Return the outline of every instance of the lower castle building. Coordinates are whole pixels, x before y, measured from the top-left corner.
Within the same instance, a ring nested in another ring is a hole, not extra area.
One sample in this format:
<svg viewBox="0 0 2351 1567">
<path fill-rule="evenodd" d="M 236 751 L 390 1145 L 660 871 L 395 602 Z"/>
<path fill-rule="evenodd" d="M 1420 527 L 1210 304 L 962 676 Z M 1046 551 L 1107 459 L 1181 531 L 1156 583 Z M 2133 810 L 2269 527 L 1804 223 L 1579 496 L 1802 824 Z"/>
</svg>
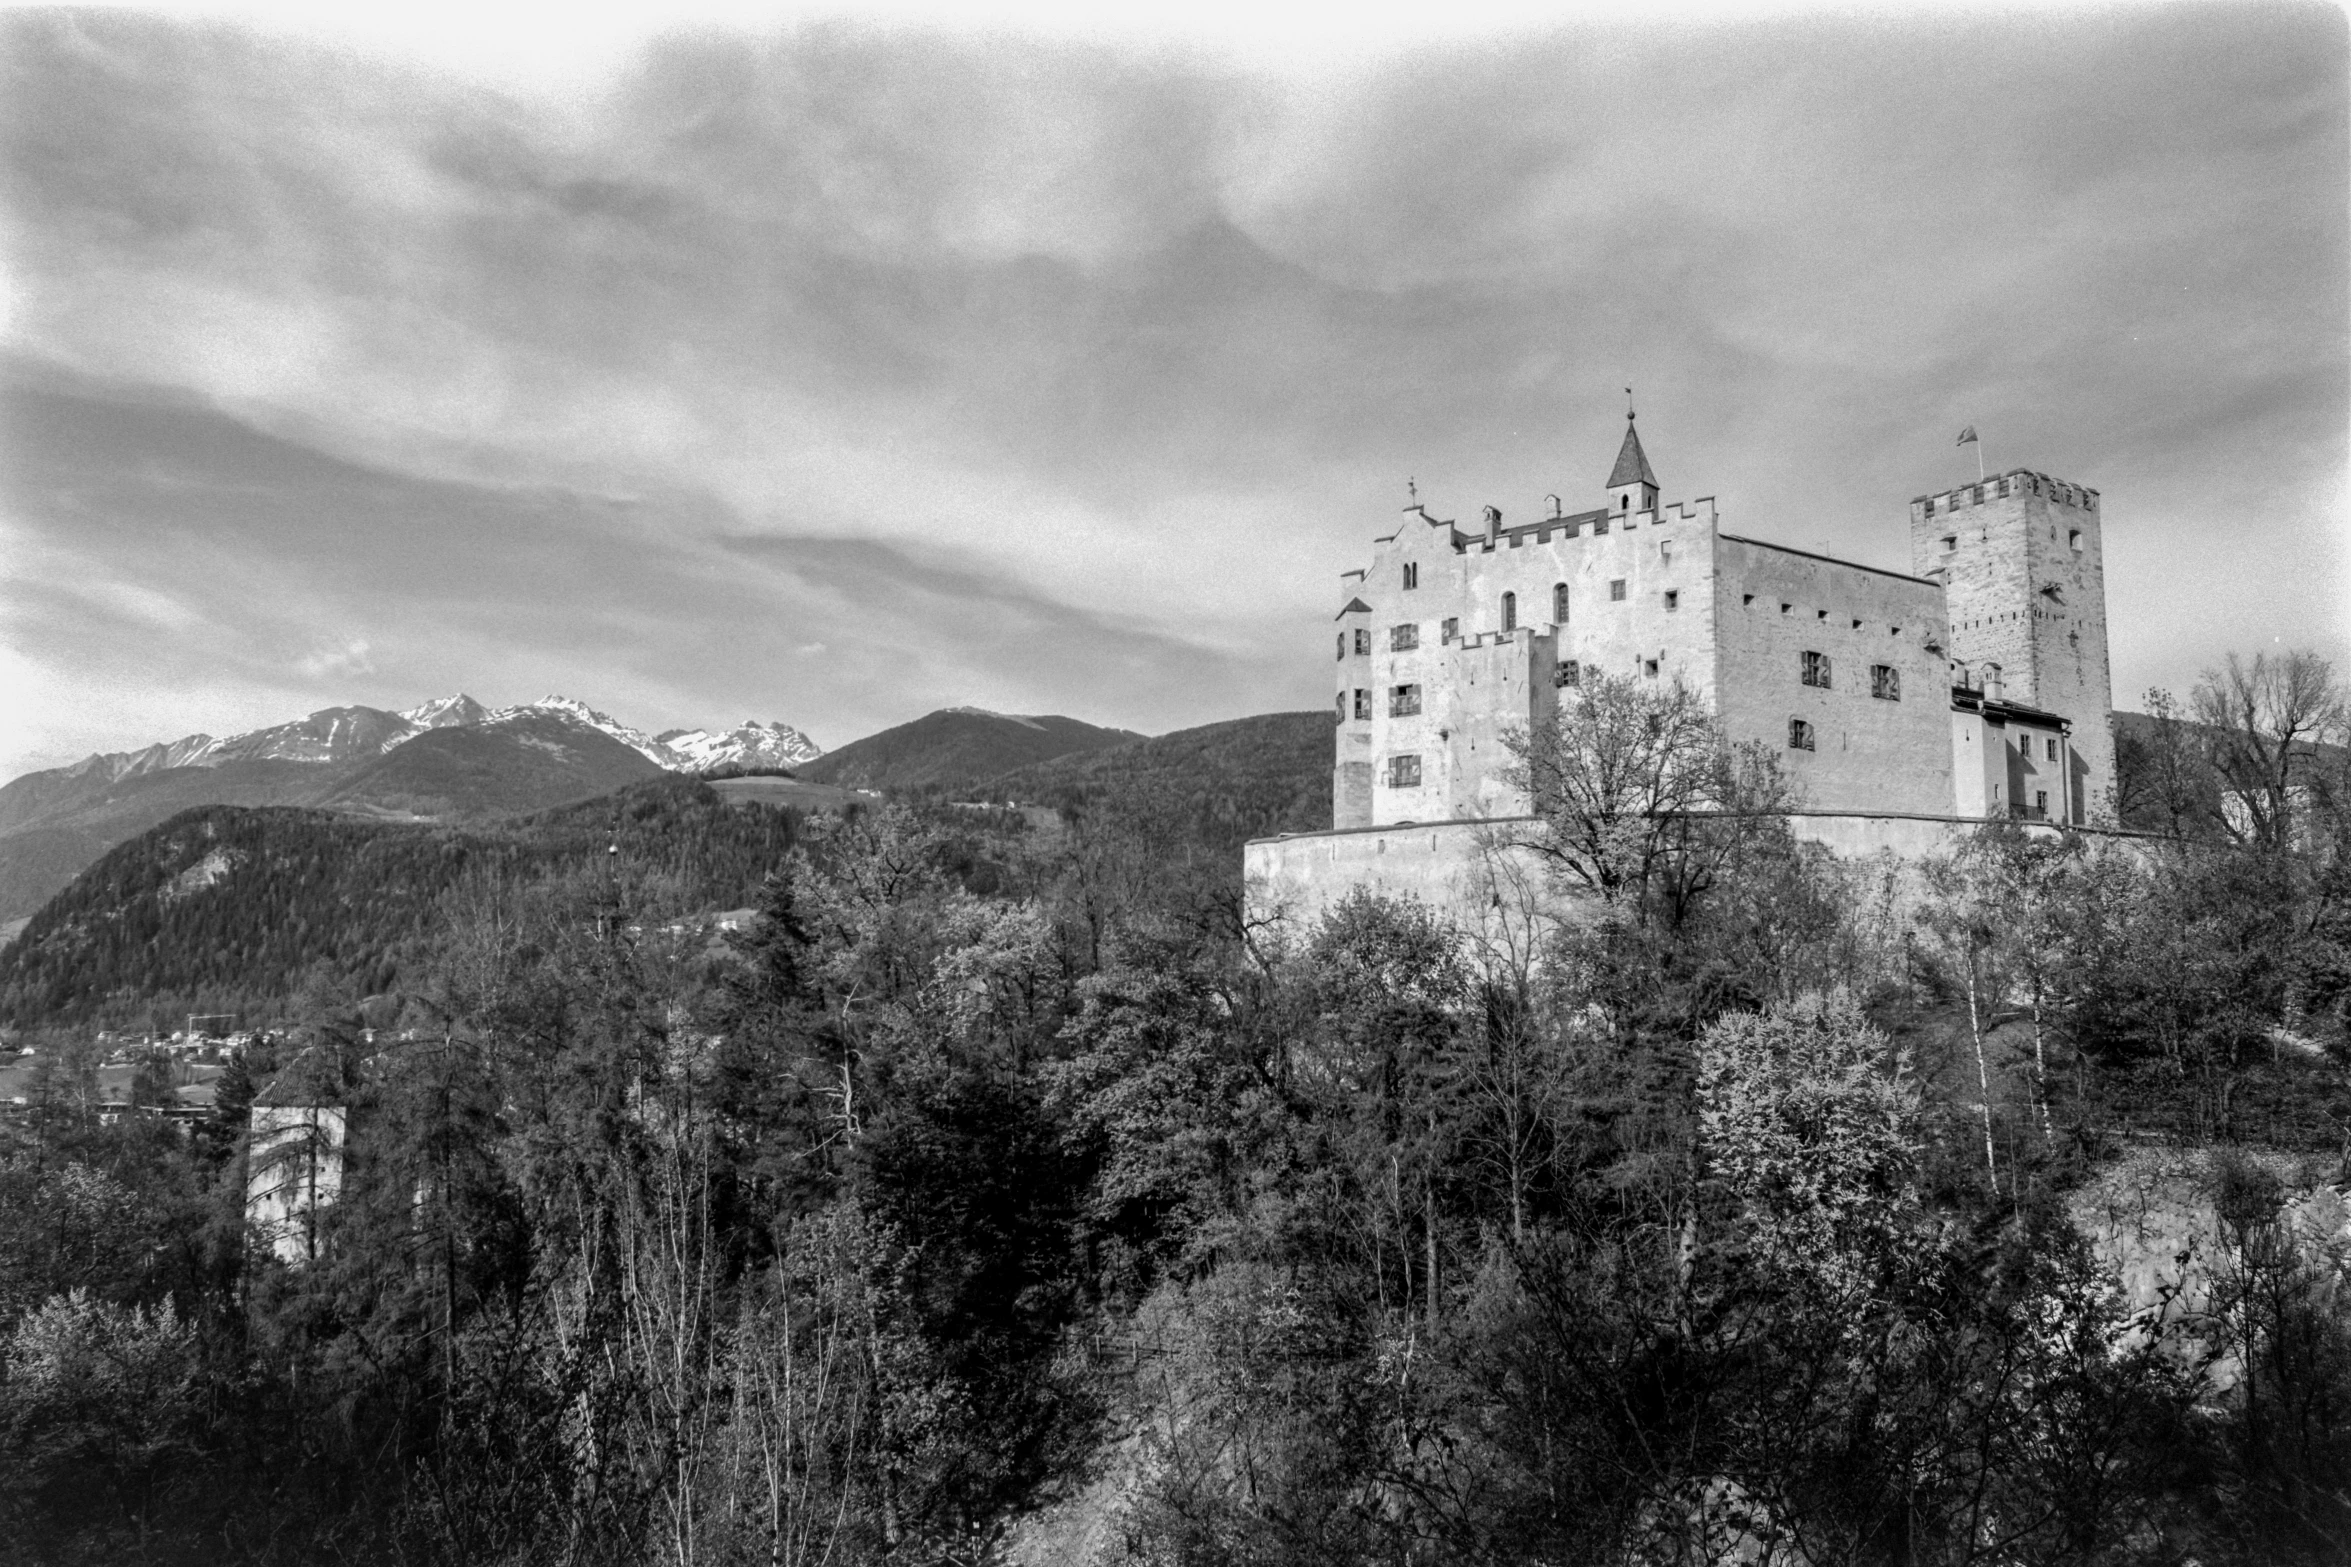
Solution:
<svg viewBox="0 0 2351 1567">
<path fill-rule="evenodd" d="M 1817 818 L 1971 820 L 1999 817 L 2085 825 L 2108 816 L 2114 769 L 2098 491 L 2022 468 L 1909 503 L 1910 573 L 1889 571 L 1723 531 L 1711 496 L 1667 505 L 1630 415 L 1602 506 L 1509 523 L 1491 506 L 1474 530 L 1412 504 L 1363 569 L 1345 574 L 1335 642 L 1334 832 L 1517 819 L 1530 810 L 1504 737 L 1552 717 L 1595 674 L 1684 684 L 1704 698 L 1733 742 L 1759 742 L 1781 753 L 1802 810 Z M 1352 853 L 1309 833 L 1250 846 L 1251 883 L 1299 882 L 1312 863 L 1344 864 Z"/>
</svg>

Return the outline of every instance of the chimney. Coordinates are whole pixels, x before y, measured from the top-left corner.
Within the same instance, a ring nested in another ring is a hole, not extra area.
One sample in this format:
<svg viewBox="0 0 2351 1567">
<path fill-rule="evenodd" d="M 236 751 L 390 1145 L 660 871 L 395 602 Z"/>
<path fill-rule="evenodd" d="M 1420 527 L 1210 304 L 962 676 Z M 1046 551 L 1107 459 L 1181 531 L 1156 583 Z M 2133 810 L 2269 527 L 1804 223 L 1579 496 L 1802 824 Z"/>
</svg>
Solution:
<svg viewBox="0 0 2351 1567">
<path fill-rule="evenodd" d="M 1502 518 L 1502 512 L 1491 504 L 1484 507 L 1485 534 L 1486 544 L 1490 549 L 1497 544 Z"/>
</svg>

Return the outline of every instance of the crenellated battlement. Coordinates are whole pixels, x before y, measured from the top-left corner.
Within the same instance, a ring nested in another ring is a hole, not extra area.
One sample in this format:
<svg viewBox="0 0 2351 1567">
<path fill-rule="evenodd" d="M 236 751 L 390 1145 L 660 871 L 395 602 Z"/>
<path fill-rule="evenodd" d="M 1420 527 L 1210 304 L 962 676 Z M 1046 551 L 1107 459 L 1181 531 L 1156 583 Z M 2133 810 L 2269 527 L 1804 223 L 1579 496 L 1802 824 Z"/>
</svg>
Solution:
<svg viewBox="0 0 2351 1567">
<path fill-rule="evenodd" d="M 1483 552 L 1549 543 L 1556 537 L 1566 540 L 1600 537 L 1619 532 L 1691 522 L 1713 523 L 1718 520 L 1713 495 L 1639 511 L 1614 511 L 1604 508 L 1563 515 L 1558 513 L 1526 523 L 1494 527 L 1483 533 L 1454 529 L 1449 540 L 1455 553 Z"/>
<path fill-rule="evenodd" d="M 2099 491 L 2030 470 L 2018 468 L 1976 483 L 1933 494 L 1914 497 L 1911 503 L 1911 517 L 1915 521 L 1932 516 L 1948 514 L 2017 494 L 2043 494 L 2056 504 L 2090 512 L 2098 511 Z"/>
</svg>

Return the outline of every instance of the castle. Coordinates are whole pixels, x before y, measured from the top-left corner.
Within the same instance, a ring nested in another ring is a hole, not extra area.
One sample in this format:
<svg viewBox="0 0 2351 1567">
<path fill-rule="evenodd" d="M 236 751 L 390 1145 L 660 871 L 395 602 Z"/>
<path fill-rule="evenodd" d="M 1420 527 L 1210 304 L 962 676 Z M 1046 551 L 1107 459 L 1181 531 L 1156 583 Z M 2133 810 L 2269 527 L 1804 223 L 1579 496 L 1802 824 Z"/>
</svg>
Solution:
<svg viewBox="0 0 2351 1567">
<path fill-rule="evenodd" d="M 1248 871 L 1259 896 L 1351 879 L 1395 880 L 1395 870 L 1363 860 L 1391 846 L 1318 842 L 1379 829 L 1439 829 L 1525 817 L 1505 737 L 1554 716 L 1573 687 L 1596 674 L 1683 684 L 1704 698 L 1732 742 L 1760 742 L 1782 755 L 1810 833 L 1847 848 L 1915 848 L 1930 839 L 1888 823 L 1954 824 L 1999 817 L 2084 825 L 2106 816 L 2114 776 L 2098 491 L 2021 468 L 1910 502 L 1910 575 L 1723 532 L 1711 496 L 1667 506 L 1630 414 L 1602 506 L 1510 524 L 1490 505 L 1476 530 L 1433 516 L 1416 498 L 1397 529 L 1376 541 L 1371 565 L 1345 574 L 1335 642 L 1337 710 L 1333 830 L 1252 844 Z M 1396 848 L 1446 864 L 1462 858 L 1458 831 L 1399 836 Z"/>
</svg>

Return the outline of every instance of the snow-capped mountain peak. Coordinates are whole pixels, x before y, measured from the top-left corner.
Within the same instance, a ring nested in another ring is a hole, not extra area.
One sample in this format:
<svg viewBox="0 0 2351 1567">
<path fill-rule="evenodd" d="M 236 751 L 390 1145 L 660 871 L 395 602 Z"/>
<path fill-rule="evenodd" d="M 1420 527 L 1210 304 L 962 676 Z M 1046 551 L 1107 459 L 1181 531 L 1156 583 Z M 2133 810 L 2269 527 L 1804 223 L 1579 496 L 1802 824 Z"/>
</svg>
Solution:
<svg viewBox="0 0 2351 1567">
<path fill-rule="evenodd" d="M 217 739 L 201 733 L 131 751 L 95 754 L 56 773 L 83 785 L 107 785 L 127 778 L 175 768 L 213 768 L 236 762 L 338 763 L 386 753 L 432 730 L 476 726 L 527 715 L 547 715 L 600 731 L 668 770 L 698 773 L 720 767 L 793 768 L 814 760 L 822 750 L 802 732 L 783 722 L 748 720 L 732 730 L 674 729 L 653 737 L 575 698 L 552 694 L 537 701 L 492 711 L 468 695 L 458 692 L 397 712 L 358 706 L 322 709 L 304 719 Z"/>
<path fill-rule="evenodd" d="M 198 732 L 170 742 L 160 742 L 135 751 L 97 753 L 61 771 L 69 777 L 107 782 L 171 768 L 203 764 L 203 759 L 220 744 L 209 735 Z"/>
<path fill-rule="evenodd" d="M 730 764 L 751 767 L 798 767 L 823 754 L 818 746 L 799 730 L 776 720 L 764 725 L 748 718 L 742 725 L 728 731 L 668 731 L 656 740 L 676 758 L 669 766 L 699 771 Z"/>
<path fill-rule="evenodd" d="M 663 745 L 642 731 L 622 723 L 576 699 L 554 693 L 535 702 L 491 713 L 486 721 L 492 722 L 526 713 L 545 713 L 558 715 L 597 730 L 637 751 L 660 766 L 675 770 L 681 765 Z"/>
<path fill-rule="evenodd" d="M 433 699 L 396 715 L 418 730 L 466 726 L 481 723 L 489 717 L 489 710 L 469 695 L 461 692 L 454 695 Z"/>
</svg>

